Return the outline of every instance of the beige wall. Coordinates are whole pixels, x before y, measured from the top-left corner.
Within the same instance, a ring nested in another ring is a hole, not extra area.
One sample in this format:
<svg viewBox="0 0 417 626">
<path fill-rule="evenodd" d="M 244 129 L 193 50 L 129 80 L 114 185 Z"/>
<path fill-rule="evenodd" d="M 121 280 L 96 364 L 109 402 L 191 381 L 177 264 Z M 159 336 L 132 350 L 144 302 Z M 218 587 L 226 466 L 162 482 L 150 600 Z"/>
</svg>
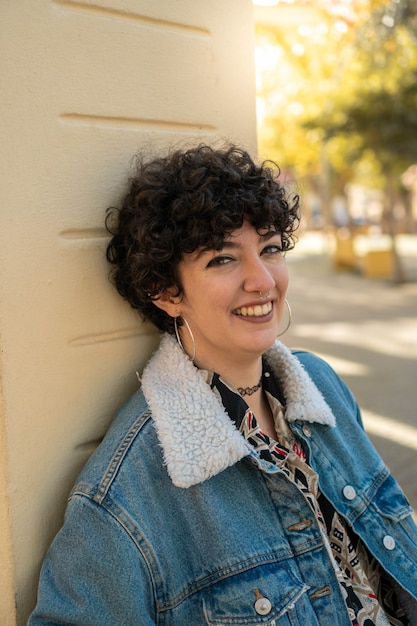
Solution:
<svg viewBox="0 0 417 626">
<path fill-rule="evenodd" d="M 132 157 L 139 147 L 152 144 L 155 149 L 167 144 L 229 138 L 255 150 L 255 107 L 251 0 L 98 0 L 93 3 L 81 0 L 4 0 L 0 7 L 0 53 L 3 81 L 0 116 L 2 134 L 1 167 L 4 177 L 1 192 L 0 267 L 0 380 L 0 623 L 4 626 L 24 623 L 33 603 L 38 569 L 45 550 L 61 521 L 67 494 L 73 479 L 107 426 L 113 411 L 137 384 L 135 370 L 141 368 L 158 339 L 150 327 L 140 324 L 135 314 L 122 302 L 107 282 L 104 252 L 106 240 L 103 224 L 104 209 L 120 196 Z"/>
</svg>

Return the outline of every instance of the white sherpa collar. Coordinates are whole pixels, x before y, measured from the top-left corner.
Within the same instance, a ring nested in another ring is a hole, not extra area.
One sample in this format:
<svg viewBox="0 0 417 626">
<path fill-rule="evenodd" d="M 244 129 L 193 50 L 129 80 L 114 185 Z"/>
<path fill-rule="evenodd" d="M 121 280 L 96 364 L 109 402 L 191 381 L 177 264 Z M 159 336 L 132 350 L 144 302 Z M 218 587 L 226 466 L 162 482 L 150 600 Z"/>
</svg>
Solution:
<svg viewBox="0 0 417 626">
<path fill-rule="evenodd" d="M 203 375 L 183 352 L 174 338 L 167 334 L 162 337 L 160 346 L 145 368 L 142 377 L 142 389 L 153 416 L 158 436 L 163 449 L 168 472 L 174 484 L 179 487 L 189 487 L 204 481 L 236 463 L 251 452 L 251 447 L 237 429 L 219 400 L 205 381 Z M 335 418 L 318 390 L 296 357 L 278 340 L 266 354 L 267 360 L 282 388 L 286 403 L 286 418 L 290 421 L 298 420 L 322 423 L 331 426 L 335 426 Z"/>
</svg>

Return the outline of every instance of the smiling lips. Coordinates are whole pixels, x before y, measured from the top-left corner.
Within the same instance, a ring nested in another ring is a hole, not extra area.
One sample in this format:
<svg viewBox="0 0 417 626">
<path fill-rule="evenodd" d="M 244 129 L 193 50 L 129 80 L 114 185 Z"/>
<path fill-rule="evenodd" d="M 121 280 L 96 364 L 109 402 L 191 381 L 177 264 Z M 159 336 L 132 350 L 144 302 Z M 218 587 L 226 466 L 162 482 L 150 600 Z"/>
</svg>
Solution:
<svg viewBox="0 0 417 626">
<path fill-rule="evenodd" d="M 258 305 L 239 308 L 241 309 L 237 309 L 232 313 L 245 317 L 259 317 L 264 316 L 271 312 L 272 308 L 272 302 L 270 301 L 262 305 Z"/>
</svg>

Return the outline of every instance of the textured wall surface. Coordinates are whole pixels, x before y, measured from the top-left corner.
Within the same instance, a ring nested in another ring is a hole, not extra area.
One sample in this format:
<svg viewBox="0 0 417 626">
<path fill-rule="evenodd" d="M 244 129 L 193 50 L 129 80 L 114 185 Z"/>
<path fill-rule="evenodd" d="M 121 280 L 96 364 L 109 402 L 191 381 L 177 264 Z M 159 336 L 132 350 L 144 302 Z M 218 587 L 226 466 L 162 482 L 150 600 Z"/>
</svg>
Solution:
<svg viewBox="0 0 417 626">
<path fill-rule="evenodd" d="M 2 138 L 1 167 L 5 177 L 1 187 L 0 274 L 1 407 L 0 422 L 0 623 L 4 626 L 24 623 L 34 602 L 38 569 L 47 546 L 60 525 L 70 484 L 106 429 L 114 410 L 137 385 L 135 370 L 141 368 L 159 339 L 151 327 L 143 325 L 108 283 L 104 252 L 107 237 L 102 224 L 106 207 L 117 201 L 124 187 L 133 154 L 141 148 L 156 150 L 168 144 L 191 144 L 199 140 L 231 139 L 255 151 L 255 95 L 253 57 L 252 11 L 251 0 L 98 0 L 93 3 L 81 0 L 21 0 L 0 3 L 0 53 L 3 83 L 0 105 Z"/>
</svg>

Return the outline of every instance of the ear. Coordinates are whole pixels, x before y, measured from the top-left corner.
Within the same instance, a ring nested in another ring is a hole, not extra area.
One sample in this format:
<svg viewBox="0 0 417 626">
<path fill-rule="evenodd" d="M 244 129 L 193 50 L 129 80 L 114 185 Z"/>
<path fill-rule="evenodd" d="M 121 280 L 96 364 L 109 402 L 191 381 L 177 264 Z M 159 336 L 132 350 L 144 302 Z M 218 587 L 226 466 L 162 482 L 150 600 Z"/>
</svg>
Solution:
<svg viewBox="0 0 417 626">
<path fill-rule="evenodd" d="M 153 304 L 164 311 L 172 317 L 177 317 L 180 313 L 178 307 L 180 303 L 179 297 L 174 297 L 168 289 L 164 289 L 158 296 L 158 298 L 152 300 Z"/>
</svg>

